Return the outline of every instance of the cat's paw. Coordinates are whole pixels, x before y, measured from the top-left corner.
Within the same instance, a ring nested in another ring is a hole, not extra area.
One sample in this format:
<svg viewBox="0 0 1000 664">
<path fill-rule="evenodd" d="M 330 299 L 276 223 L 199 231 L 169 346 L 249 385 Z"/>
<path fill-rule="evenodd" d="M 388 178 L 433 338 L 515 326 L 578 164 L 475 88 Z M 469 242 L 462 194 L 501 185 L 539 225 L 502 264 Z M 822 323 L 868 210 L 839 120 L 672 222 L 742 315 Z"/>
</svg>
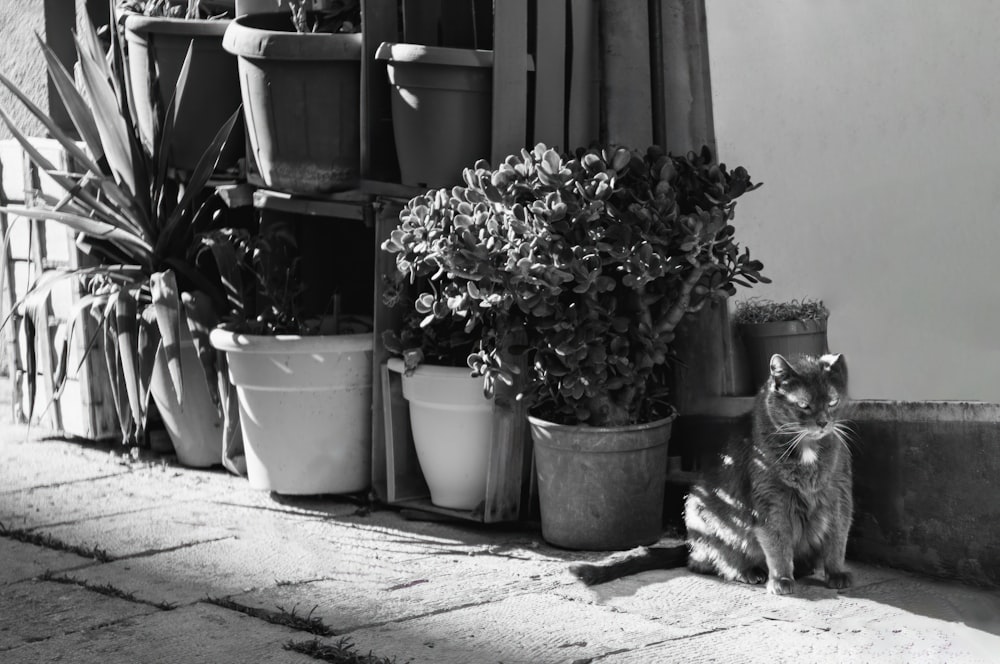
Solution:
<svg viewBox="0 0 1000 664">
<path fill-rule="evenodd" d="M 742 571 L 737 578 L 741 582 L 753 585 L 758 585 L 763 583 L 768 579 L 767 569 L 760 567 L 754 567 Z"/>
<path fill-rule="evenodd" d="M 839 590 L 842 589 L 850 588 L 853 583 L 852 575 L 846 571 L 842 571 L 840 572 L 828 572 L 826 575 L 826 587 Z"/>
<path fill-rule="evenodd" d="M 784 595 L 793 594 L 795 591 L 795 582 L 792 578 L 786 577 L 782 577 L 778 578 L 769 578 L 767 582 L 767 589 L 768 593 L 778 595 Z"/>
</svg>

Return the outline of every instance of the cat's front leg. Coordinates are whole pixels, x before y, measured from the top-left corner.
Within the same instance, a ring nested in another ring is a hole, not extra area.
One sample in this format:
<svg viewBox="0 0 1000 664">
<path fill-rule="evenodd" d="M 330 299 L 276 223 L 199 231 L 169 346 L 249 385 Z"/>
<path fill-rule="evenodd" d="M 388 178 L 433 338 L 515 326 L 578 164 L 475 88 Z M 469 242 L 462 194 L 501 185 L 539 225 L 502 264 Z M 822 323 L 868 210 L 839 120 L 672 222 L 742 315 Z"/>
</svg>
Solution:
<svg viewBox="0 0 1000 664">
<path fill-rule="evenodd" d="M 849 485 L 841 494 L 833 525 L 824 543 L 822 554 L 827 587 L 838 590 L 851 587 L 853 583 L 852 577 L 845 564 L 847 540 L 852 520 L 853 502 Z"/>
<path fill-rule="evenodd" d="M 793 549 L 789 525 L 780 523 L 781 519 L 771 518 L 755 529 L 755 533 L 766 558 L 768 571 L 767 590 L 770 594 L 782 595 L 791 594 L 795 592 Z"/>
</svg>

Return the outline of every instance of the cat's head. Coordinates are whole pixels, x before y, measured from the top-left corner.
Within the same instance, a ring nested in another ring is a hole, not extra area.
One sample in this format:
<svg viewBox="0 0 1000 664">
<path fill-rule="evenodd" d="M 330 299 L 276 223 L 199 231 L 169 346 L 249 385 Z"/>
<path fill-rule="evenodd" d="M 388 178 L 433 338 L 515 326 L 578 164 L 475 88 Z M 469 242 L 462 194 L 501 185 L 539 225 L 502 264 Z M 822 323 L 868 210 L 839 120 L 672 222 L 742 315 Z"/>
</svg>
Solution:
<svg viewBox="0 0 1000 664">
<path fill-rule="evenodd" d="M 796 435 L 801 434 L 804 439 L 818 439 L 837 433 L 838 427 L 842 426 L 848 401 L 846 360 L 842 354 L 828 354 L 817 357 L 804 355 L 788 359 L 776 353 L 770 360 L 770 376 L 764 389 L 768 392 L 767 407 L 772 422 L 778 427 Z"/>
</svg>

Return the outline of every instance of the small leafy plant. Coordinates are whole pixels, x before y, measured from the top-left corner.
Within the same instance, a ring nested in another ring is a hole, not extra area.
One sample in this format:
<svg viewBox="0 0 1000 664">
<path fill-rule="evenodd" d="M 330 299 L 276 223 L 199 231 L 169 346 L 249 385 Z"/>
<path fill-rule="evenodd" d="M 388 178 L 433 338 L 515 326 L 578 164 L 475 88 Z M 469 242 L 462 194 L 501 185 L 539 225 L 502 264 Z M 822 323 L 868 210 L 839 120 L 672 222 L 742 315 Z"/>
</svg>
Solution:
<svg viewBox="0 0 1000 664">
<path fill-rule="evenodd" d="M 234 2 L 227 2 L 216 0 L 120 0 L 117 7 L 119 12 L 140 14 L 145 16 L 187 19 L 204 19 L 231 18 L 234 11 Z"/>
<path fill-rule="evenodd" d="M 739 248 L 732 223 L 736 198 L 757 188 L 744 168 L 726 169 L 708 150 L 675 157 L 654 146 L 643 155 L 615 146 L 598 147 L 564 155 L 541 144 L 505 159 L 495 170 L 482 160 L 464 172 L 465 186 L 428 192 L 411 200 L 400 214 L 400 223 L 381 247 L 396 256 L 396 272 L 416 291 L 413 302 L 419 329 L 431 329 L 437 324 L 459 325 L 478 345 L 466 360 L 476 374 L 517 385 L 537 415 L 559 423 L 612 426 L 653 421 L 674 412 L 667 401 L 668 370 L 677 325 L 713 300 L 735 293 L 736 286 L 768 281 L 760 272 L 763 266 Z"/>
<path fill-rule="evenodd" d="M 251 233 L 245 229 L 221 228 L 199 236 L 193 260 L 206 272 L 219 274 L 226 286 L 229 311 L 221 316 L 220 325 L 228 330 L 253 335 L 306 335 L 333 334 L 370 330 L 370 323 L 361 317 L 341 315 L 338 296 L 334 295 L 324 311 L 307 311 L 302 302 L 305 287 L 299 276 L 300 257 L 295 236 L 290 227 L 283 224 L 270 224 L 260 233 Z"/>
<path fill-rule="evenodd" d="M 287 4 L 291 12 L 291 19 L 296 31 L 300 33 L 355 33 L 360 32 L 361 19 L 360 4 L 359 0 L 288 0 Z M 284 4 L 283 0 L 278 0 L 279 7 Z"/>
<path fill-rule="evenodd" d="M 807 299 L 778 302 L 772 300 L 756 298 L 752 298 L 737 303 L 734 318 L 734 324 L 749 324 L 804 320 L 825 320 L 829 318 L 829 311 L 821 300 Z"/>
</svg>

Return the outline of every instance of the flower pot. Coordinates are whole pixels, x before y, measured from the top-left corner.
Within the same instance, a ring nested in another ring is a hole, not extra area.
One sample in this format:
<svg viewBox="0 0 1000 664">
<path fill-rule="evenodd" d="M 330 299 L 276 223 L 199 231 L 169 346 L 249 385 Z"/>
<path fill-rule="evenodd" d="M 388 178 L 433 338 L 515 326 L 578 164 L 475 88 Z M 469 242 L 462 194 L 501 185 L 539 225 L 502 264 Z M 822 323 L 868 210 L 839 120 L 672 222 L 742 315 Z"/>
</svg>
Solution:
<svg viewBox="0 0 1000 664">
<path fill-rule="evenodd" d="M 239 76 L 245 116 L 252 150 L 266 186 L 291 193 L 320 194 L 354 187 L 360 178 L 360 112 L 361 34 L 298 34 L 294 33 L 288 12 L 241 16 L 231 22 L 223 41 L 225 49 L 238 57 Z"/>
<path fill-rule="evenodd" d="M 217 329 L 209 335 L 213 347 L 226 352 L 230 378 L 237 390 L 249 482 L 252 487 L 284 494 L 352 493 L 368 488 L 371 476 L 372 337 L 370 333 L 346 335 L 308 336 L 285 335 L 273 336 L 246 335 Z"/>
<path fill-rule="evenodd" d="M 396 149 L 403 184 L 432 188 L 461 184 L 463 168 L 473 166 L 477 159 L 490 159 L 492 122 L 492 51 L 425 46 L 416 44 L 398 44 L 383 42 L 376 52 L 376 59 L 386 62 L 391 91 L 391 107 Z"/>
<path fill-rule="evenodd" d="M 775 352 L 786 357 L 802 354 L 818 356 L 828 352 L 827 331 L 827 319 L 811 319 L 807 320 L 783 321 L 763 323 L 743 323 L 738 326 L 740 335 L 743 339 L 755 392 L 767 381 L 770 375 L 770 359 Z"/>
<path fill-rule="evenodd" d="M 442 507 L 463 510 L 473 510 L 485 500 L 493 420 L 493 402 L 482 394 L 482 378 L 470 376 L 469 368 L 421 365 L 409 375 L 402 373 L 402 389 L 404 398 L 408 401 L 412 435 L 419 463 L 430 492 L 432 504 Z M 390 367 L 402 372 L 402 362 L 390 359 Z"/>
<path fill-rule="evenodd" d="M 200 158 L 224 124 L 240 106 L 240 91 L 236 58 L 222 49 L 222 39 L 230 20 L 179 19 L 130 15 L 125 20 L 125 35 L 128 47 L 129 74 L 133 92 L 139 131 L 143 141 L 149 147 L 153 145 L 155 120 L 153 94 L 164 111 L 174 93 L 176 83 L 190 44 L 193 44 L 192 59 L 182 102 L 176 110 L 174 134 L 167 163 L 182 171 L 193 171 Z M 235 129 L 217 165 L 218 172 L 233 169 L 243 154 L 244 143 L 239 137 L 239 132 Z"/>
<path fill-rule="evenodd" d="M 166 357 L 162 344 L 157 351 L 150 383 L 150 394 L 155 403 L 172 444 L 179 463 L 193 467 L 208 467 L 222 463 L 223 435 L 223 420 L 212 401 L 203 368 L 186 326 L 182 328 L 180 352 L 183 394 L 179 403 L 169 372 Z"/>
<path fill-rule="evenodd" d="M 529 416 L 534 448 L 543 538 L 551 544 L 568 549 L 619 550 L 653 543 L 661 537 L 668 444 L 673 418 L 666 418 L 650 423 L 618 427 L 595 427 L 560 425 Z"/>
</svg>

